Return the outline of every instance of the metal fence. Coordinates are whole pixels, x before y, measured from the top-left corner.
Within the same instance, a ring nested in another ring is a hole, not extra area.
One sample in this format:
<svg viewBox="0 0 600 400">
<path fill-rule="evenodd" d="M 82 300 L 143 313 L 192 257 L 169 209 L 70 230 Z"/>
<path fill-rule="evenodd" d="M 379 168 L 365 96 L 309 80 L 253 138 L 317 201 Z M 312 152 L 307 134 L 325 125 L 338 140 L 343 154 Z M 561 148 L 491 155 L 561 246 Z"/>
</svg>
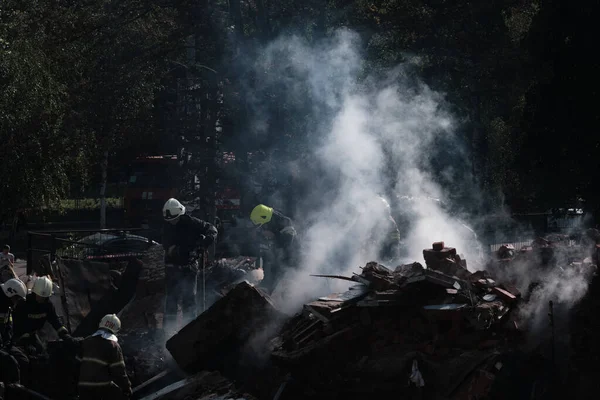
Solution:
<svg viewBox="0 0 600 400">
<path fill-rule="evenodd" d="M 511 241 L 499 243 L 497 243 L 489 245 L 489 248 L 490 252 L 494 252 L 498 251 L 501 246 L 510 244 L 517 250 L 525 246 L 530 246 L 533 241 L 534 240 L 521 240 L 517 241 Z"/>
<path fill-rule="evenodd" d="M 501 246 L 511 244 L 517 251 L 523 247 L 527 246 L 531 246 L 533 239 L 529 240 L 509 241 L 500 243 L 490 244 L 489 247 L 490 252 L 494 252 L 498 251 Z M 567 245 L 569 246 L 573 246 L 577 244 L 577 241 L 573 240 L 569 240 Z"/>
<path fill-rule="evenodd" d="M 27 274 L 32 274 L 34 270 L 40 266 L 40 262 L 44 259 L 51 261 L 57 256 L 70 258 L 100 261 L 112 261 L 124 258 L 141 255 L 149 246 L 153 244 L 152 240 L 145 237 L 131 234 L 143 232 L 140 228 L 122 229 L 97 229 L 91 230 L 73 229 L 38 232 L 32 231 L 28 232 L 27 255 Z"/>
</svg>

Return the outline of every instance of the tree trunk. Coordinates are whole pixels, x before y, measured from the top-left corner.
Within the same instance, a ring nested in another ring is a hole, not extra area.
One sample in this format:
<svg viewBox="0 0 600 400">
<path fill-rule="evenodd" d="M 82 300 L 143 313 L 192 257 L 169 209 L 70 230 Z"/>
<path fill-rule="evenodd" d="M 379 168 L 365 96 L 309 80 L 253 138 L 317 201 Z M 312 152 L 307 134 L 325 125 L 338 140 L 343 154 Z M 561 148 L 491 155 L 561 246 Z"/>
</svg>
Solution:
<svg viewBox="0 0 600 400">
<path fill-rule="evenodd" d="M 101 182 L 100 195 L 101 202 L 100 209 L 100 228 L 105 230 L 106 226 L 106 195 L 107 179 L 108 159 L 108 155 L 109 155 L 108 151 L 105 151 L 103 157 L 101 164 L 102 178 Z"/>
<path fill-rule="evenodd" d="M 229 0 L 229 6 L 230 14 L 235 30 L 238 41 L 242 39 L 244 35 L 243 23 L 240 5 L 240 0 Z"/>
<path fill-rule="evenodd" d="M 257 23 L 260 34 L 261 39 L 265 42 L 269 39 L 270 35 L 270 30 L 267 12 L 266 8 L 264 4 L 263 0 L 256 0 L 257 12 Z"/>
</svg>

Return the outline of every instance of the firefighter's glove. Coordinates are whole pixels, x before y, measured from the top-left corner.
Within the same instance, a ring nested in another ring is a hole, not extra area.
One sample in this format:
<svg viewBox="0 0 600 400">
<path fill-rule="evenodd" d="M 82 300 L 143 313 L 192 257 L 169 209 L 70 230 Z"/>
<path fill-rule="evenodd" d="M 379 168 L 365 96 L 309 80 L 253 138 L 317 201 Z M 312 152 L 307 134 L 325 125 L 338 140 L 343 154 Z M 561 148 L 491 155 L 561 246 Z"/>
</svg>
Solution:
<svg viewBox="0 0 600 400">
<path fill-rule="evenodd" d="M 75 338 L 68 334 L 62 335 L 62 339 L 65 345 L 65 348 L 71 351 L 76 352 L 79 350 L 80 343 L 83 338 Z"/>
<path fill-rule="evenodd" d="M 205 248 L 209 247 L 212 243 L 213 241 L 211 237 L 204 235 L 200 235 L 198 241 L 199 245 L 203 248 Z"/>
<path fill-rule="evenodd" d="M 297 233 L 294 227 L 290 226 L 288 226 L 279 231 L 283 234 L 285 234 L 294 237 L 298 234 Z"/>
</svg>

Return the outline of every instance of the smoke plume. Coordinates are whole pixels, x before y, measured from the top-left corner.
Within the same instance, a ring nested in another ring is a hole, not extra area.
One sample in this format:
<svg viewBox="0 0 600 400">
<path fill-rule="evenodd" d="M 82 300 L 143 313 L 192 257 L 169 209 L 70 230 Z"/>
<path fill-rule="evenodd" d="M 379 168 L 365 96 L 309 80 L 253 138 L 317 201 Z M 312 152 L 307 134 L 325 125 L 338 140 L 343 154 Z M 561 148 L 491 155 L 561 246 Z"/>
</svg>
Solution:
<svg viewBox="0 0 600 400">
<path fill-rule="evenodd" d="M 316 273 L 345 274 L 355 272 L 368 261 L 376 260 L 392 267 L 407 262 L 422 261 L 422 250 L 431 246 L 432 242 L 443 240 L 473 261 L 479 258 L 473 232 L 449 214 L 436 199 L 446 199 L 447 195 L 438 183 L 440 177 L 455 177 L 463 166 L 452 165 L 433 168 L 437 144 L 443 141 L 446 151 L 461 155 L 462 147 L 455 135 L 457 127 L 445 104 L 443 96 L 419 81 L 411 65 L 401 65 L 384 75 L 370 75 L 361 53 L 361 42 L 357 34 L 347 30 L 340 30 L 329 39 L 310 45 L 299 37 L 282 37 L 264 48 L 255 65 L 255 88 L 283 88 L 286 104 L 296 105 L 296 112 L 304 114 L 304 137 L 300 145 L 308 156 L 302 160 L 292 158 L 287 161 L 306 183 L 308 189 L 296 200 L 297 210 L 281 210 L 293 214 L 300 233 L 301 253 L 300 268 L 288 272 L 288 287 L 279 287 L 285 310 L 292 312 L 309 298 L 337 289 L 345 289 L 335 282 L 309 276 Z M 402 259 L 378 260 L 378 250 L 388 234 L 384 224 L 388 212 L 378 199 L 379 194 L 390 203 L 393 214 L 402 216 L 399 221 L 405 252 Z M 274 117 L 264 105 L 257 102 L 252 107 L 255 119 L 252 126 L 259 135 L 266 130 Z"/>
</svg>

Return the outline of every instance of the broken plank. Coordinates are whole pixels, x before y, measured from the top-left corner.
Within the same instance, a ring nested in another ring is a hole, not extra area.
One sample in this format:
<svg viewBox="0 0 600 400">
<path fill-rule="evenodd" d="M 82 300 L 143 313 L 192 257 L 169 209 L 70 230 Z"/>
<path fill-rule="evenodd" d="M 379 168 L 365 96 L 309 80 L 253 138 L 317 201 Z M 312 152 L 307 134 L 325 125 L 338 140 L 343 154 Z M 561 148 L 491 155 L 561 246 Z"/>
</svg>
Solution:
<svg viewBox="0 0 600 400">
<path fill-rule="evenodd" d="M 345 292 L 341 293 L 334 293 L 327 296 L 321 297 L 317 300 L 322 301 L 327 301 L 325 302 L 334 301 L 349 302 L 354 300 L 356 301 L 360 298 L 368 294 L 368 288 L 364 285 L 363 288 L 358 290 L 349 290 Z"/>
<path fill-rule="evenodd" d="M 273 398 L 273 400 L 279 400 L 284 390 L 287 385 L 291 380 L 291 375 L 289 372 L 286 376 L 278 389 L 278 390 Z"/>
<path fill-rule="evenodd" d="M 328 278 L 345 280 L 349 281 L 356 282 L 356 279 L 351 278 L 353 277 L 349 277 L 338 275 L 333 275 L 317 274 L 313 274 L 309 276 L 317 277 L 321 277 Z"/>
<path fill-rule="evenodd" d="M 427 310 L 442 311 L 452 311 L 461 309 L 467 307 L 467 304 L 459 304 L 453 303 L 455 304 L 447 304 L 433 305 L 423 306 L 423 309 Z"/>
<path fill-rule="evenodd" d="M 494 287 L 492 290 L 503 300 L 509 303 L 512 302 L 516 301 L 516 296 L 515 296 L 511 293 L 503 289 L 498 287 Z"/>
<path fill-rule="evenodd" d="M 171 370 L 166 370 L 151 378 L 139 385 L 134 388 L 133 388 L 132 392 L 134 393 L 155 382 L 167 375 L 170 371 Z"/>
<path fill-rule="evenodd" d="M 297 340 L 296 338 L 293 339 L 297 349 L 299 347 L 304 343 L 307 342 L 314 337 L 315 337 L 318 331 L 316 330 L 314 330 L 302 338 Z"/>
<path fill-rule="evenodd" d="M 139 400 L 153 400 L 158 399 L 163 396 L 183 387 L 189 384 L 196 379 L 192 377 L 188 377 L 165 387 L 156 392 Z"/>
<path fill-rule="evenodd" d="M 329 323 L 329 318 L 319 312 L 313 307 L 312 307 L 309 305 L 305 305 L 304 308 L 313 315 L 320 320 L 326 324 Z"/>
<path fill-rule="evenodd" d="M 371 285 L 371 281 L 368 280 L 357 274 L 353 273 L 353 280 L 357 281 L 369 286 Z"/>
<path fill-rule="evenodd" d="M 293 339 L 294 341 L 298 341 L 299 338 L 312 329 L 314 331 L 315 326 L 322 323 L 322 321 L 321 320 L 317 320 L 310 324 L 299 332 L 293 335 Z"/>
<path fill-rule="evenodd" d="M 357 303 L 358 308 L 359 307 L 376 307 L 389 306 L 393 306 L 402 305 L 402 303 L 398 301 L 390 300 L 367 300 Z"/>
</svg>

